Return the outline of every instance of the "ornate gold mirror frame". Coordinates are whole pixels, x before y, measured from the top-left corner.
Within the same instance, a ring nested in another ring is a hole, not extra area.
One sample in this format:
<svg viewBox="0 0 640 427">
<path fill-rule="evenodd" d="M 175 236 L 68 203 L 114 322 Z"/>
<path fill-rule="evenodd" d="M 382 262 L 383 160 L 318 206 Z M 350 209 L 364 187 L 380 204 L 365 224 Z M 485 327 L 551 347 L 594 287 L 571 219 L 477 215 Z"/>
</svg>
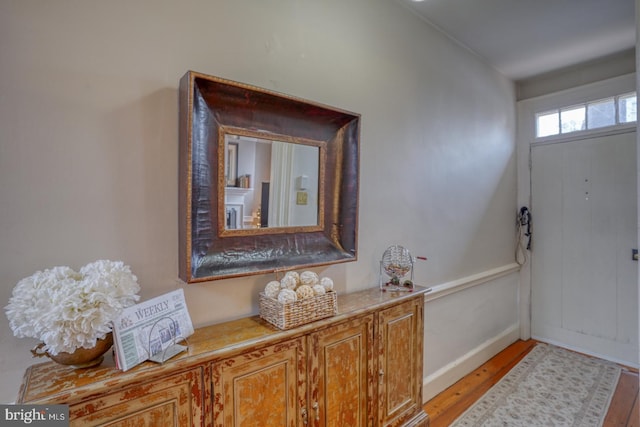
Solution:
<svg viewBox="0 0 640 427">
<path fill-rule="evenodd" d="M 179 169 L 179 273 L 181 279 L 189 283 L 352 261 L 357 260 L 357 230 L 359 171 L 359 115 L 327 106 L 245 84 L 190 71 L 180 80 L 179 131 L 180 138 Z M 225 141 L 226 135 L 239 135 L 319 147 L 318 224 L 311 226 L 276 227 L 234 230 L 224 227 L 226 179 L 224 167 Z"/>
</svg>

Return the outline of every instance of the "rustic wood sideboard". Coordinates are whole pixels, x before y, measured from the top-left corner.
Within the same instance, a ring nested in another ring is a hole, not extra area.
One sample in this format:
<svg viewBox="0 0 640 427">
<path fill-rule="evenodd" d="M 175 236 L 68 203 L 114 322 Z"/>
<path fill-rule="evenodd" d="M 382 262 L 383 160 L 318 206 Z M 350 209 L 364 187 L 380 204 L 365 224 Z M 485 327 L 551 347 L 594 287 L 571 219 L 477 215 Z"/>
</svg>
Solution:
<svg viewBox="0 0 640 427">
<path fill-rule="evenodd" d="M 418 287 L 414 292 L 394 293 L 371 289 L 338 296 L 338 315 L 282 332 L 256 316 L 249 317 L 197 329 L 189 339 L 189 350 L 162 364 L 146 362 L 126 372 L 117 370 L 110 354 L 100 367 L 78 370 L 51 362 L 34 365 L 27 369 L 16 403 L 43 404 L 69 404 L 71 425 L 86 426 L 252 426 L 408 426 L 427 427 L 430 420 L 422 408 L 423 325 L 424 294 L 426 289 Z"/>
</svg>

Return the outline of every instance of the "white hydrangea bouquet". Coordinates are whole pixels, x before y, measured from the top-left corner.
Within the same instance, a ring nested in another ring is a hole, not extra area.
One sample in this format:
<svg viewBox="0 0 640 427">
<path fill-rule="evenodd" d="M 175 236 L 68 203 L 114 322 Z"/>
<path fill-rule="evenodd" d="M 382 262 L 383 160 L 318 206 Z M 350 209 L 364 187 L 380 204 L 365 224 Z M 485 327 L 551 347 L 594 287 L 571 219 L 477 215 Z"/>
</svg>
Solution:
<svg viewBox="0 0 640 427">
<path fill-rule="evenodd" d="M 64 352 L 71 353 L 79 348 L 94 348 L 98 339 L 103 339 L 112 329 L 112 322 L 124 308 L 134 305 L 139 298 L 137 294 L 140 289 L 136 276 L 132 274 L 130 267 L 119 261 L 99 260 L 86 265 L 77 272 L 69 267 L 61 266 L 39 271 L 17 283 L 8 304 L 5 308 L 13 334 L 18 338 L 28 337 L 37 338 L 44 343 L 43 350 L 52 355 Z"/>
</svg>

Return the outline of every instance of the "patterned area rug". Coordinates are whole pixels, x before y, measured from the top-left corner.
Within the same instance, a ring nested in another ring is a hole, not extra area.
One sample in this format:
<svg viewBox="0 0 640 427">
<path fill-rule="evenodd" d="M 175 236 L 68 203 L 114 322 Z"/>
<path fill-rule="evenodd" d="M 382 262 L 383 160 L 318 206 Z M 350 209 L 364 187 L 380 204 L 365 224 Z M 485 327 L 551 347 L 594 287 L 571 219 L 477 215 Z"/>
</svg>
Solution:
<svg viewBox="0 0 640 427">
<path fill-rule="evenodd" d="M 458 418 L 450 427 L 488 427 L 499 426 L 503 427 L 566 426 L 582 427 L 601 426 L 605 417 L 622 369 L 613 363 L 581 355 L 548 344 L 538 344 L 504 377 L 496 384 L 477 402 Z"/>
</svg>

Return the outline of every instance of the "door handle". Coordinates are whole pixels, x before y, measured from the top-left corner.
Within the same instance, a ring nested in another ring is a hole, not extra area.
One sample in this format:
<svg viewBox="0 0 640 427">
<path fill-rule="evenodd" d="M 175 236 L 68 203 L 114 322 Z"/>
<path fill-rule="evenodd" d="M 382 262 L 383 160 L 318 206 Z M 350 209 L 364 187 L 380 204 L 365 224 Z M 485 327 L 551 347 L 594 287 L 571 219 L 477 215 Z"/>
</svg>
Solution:
<svg viewBox="0 0 640 427">
<path fill-rule="evenodd" d="M 632 260 L 637 261 L 640 259 L 639 252 L 638 254 L 638 249 L 632 249 Z"/>
</svg>

